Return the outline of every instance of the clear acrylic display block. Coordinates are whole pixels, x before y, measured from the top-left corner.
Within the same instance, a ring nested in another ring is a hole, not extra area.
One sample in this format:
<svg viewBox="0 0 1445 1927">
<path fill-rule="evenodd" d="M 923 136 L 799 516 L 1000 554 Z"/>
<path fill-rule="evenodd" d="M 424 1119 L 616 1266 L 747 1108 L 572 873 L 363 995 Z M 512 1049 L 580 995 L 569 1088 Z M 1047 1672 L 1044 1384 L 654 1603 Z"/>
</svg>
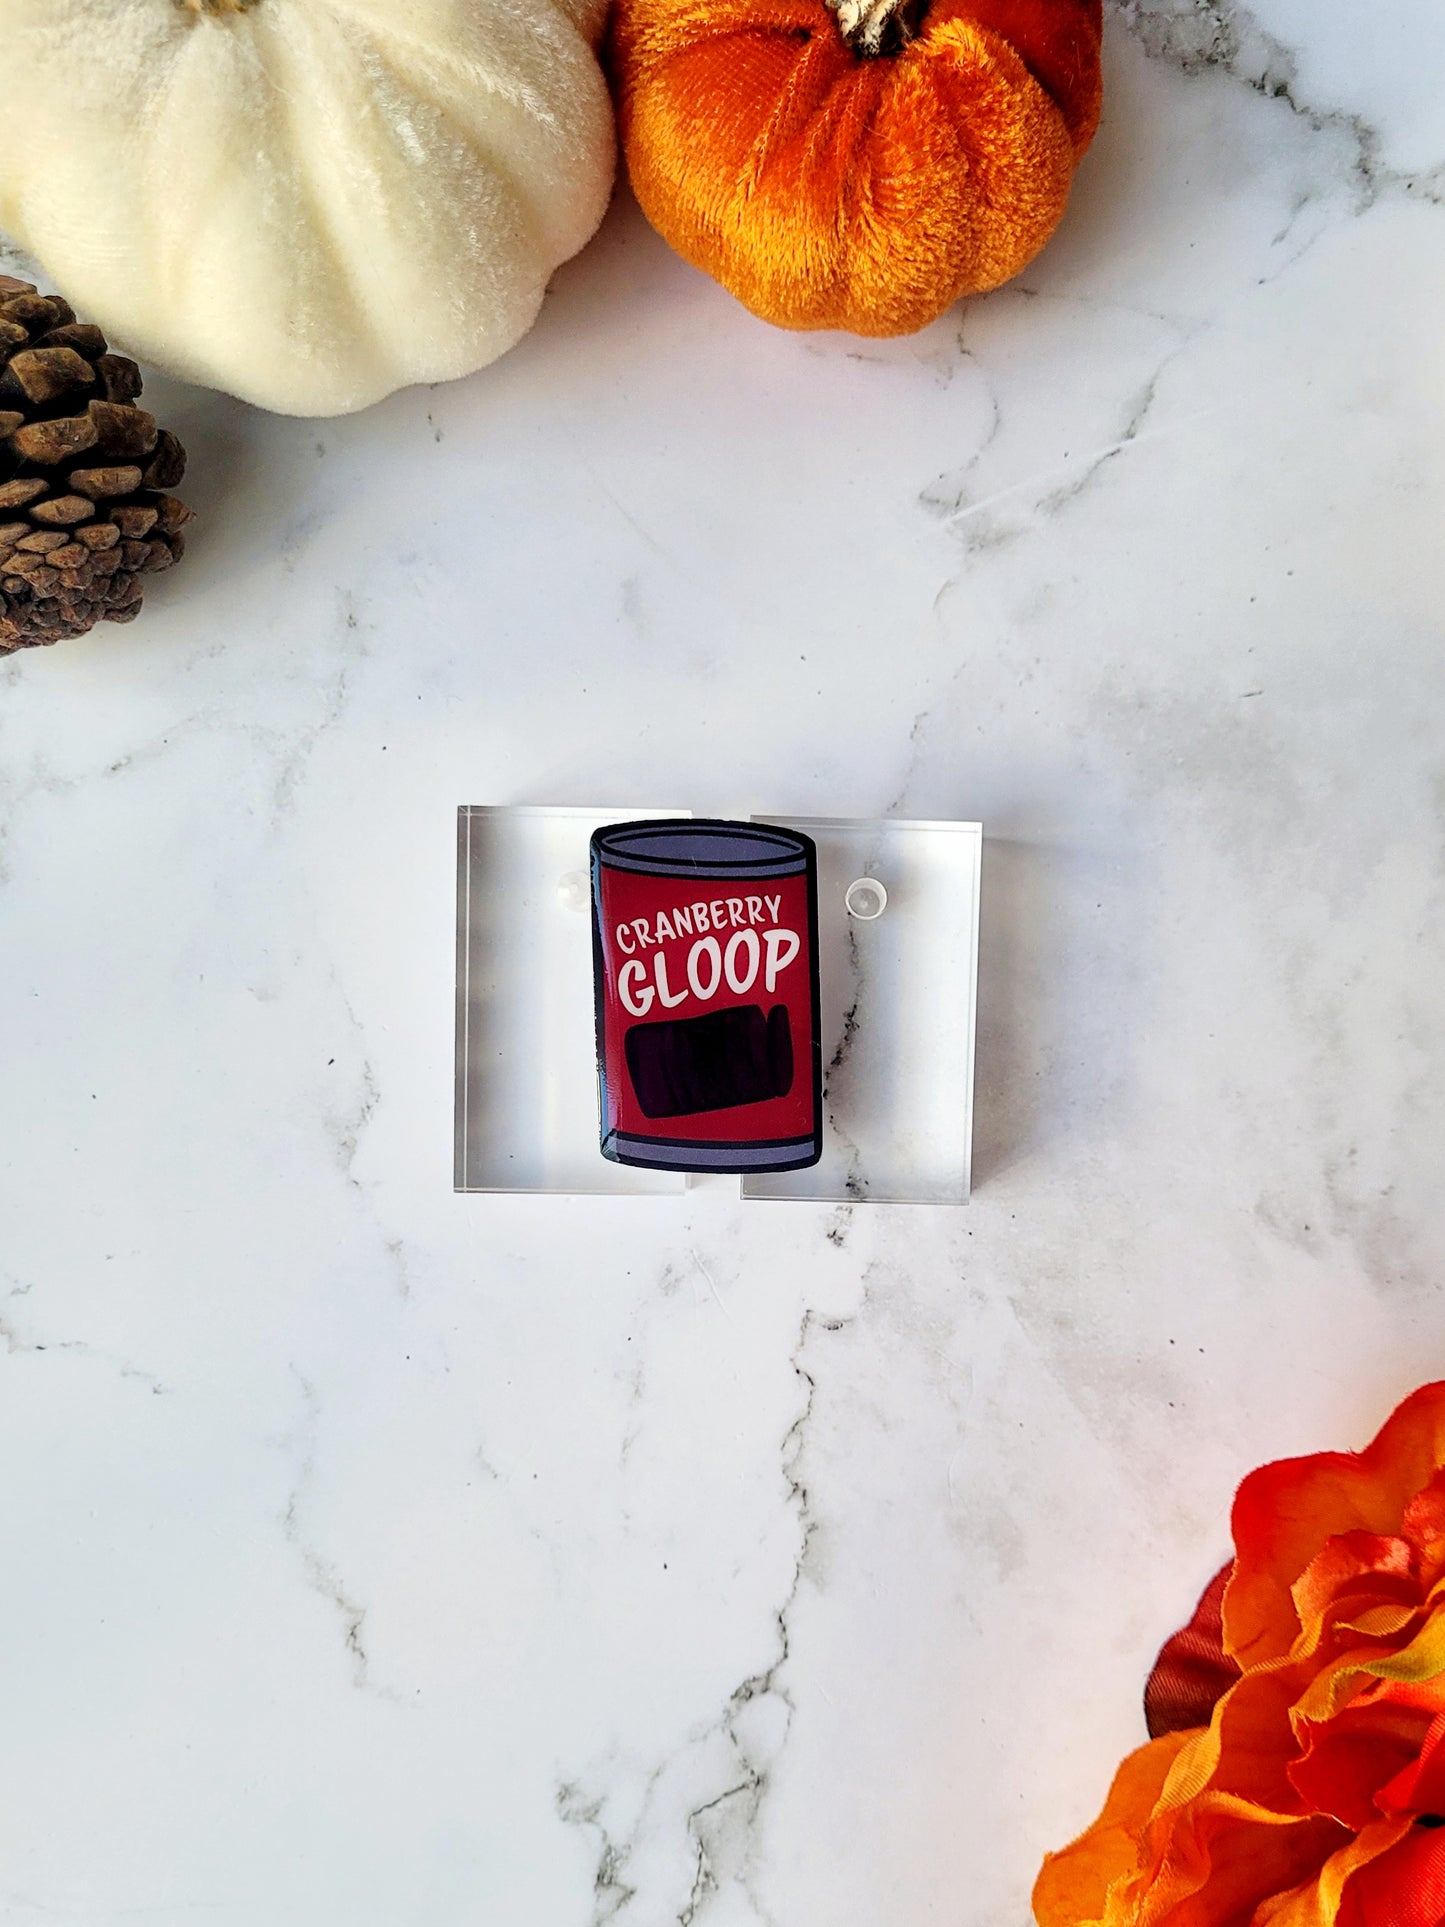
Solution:
<svg viewBox="0 0 1445 1927">
<path fill-rule="evenodd" d="M 589 885 L 589 839 L 594 829 L 607 823 L 687 812 L 611 809 L 461 807 L 458 815 L 457 1041 L 454 1187 L 459 1191 L 652 1194 L 684 1192 L 684 1176 L 613 1164 L 599 1150 Z"/>
<path fill-rule="evenodd" d="M 825 1121 L 823 1160 L 814 1168 L 742 1179 L 744 1199 L 965 1203 L 970 1183 L 981 837 L 979 824 L 878 819 L 822 819 L 756 814 L 752 820 L 804 830 L 817 843 Z M 689 1183 L 683 1175 L 611 1163 L 599 1149 L 589 882 L 589 836 L 603 824 L 692 813 L 624 808 L 463 807 L 458 814 L 458 876 L 455 1185 L 461 1191 L 676 1195 Z"/>
<path fill-rule="evenodd" d="M 754 818 L 806 832 L 817 844 L 824 1087 L 824 1153 L 819 1165 L 787 1173 L 744 1177 L 744 1198 L 966 1203 L 970 1189 L 979 905 L 982 829 L 974 823 L 802 818 L 771 815 Z"/>
</svg>

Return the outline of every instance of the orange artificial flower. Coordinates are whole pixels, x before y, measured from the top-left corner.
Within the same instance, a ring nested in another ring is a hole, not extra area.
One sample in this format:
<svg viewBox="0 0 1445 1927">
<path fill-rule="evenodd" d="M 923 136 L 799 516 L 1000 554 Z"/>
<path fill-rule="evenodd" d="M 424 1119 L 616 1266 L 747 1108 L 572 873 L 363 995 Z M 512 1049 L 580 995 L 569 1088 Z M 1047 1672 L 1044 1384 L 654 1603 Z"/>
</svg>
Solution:
<svg viewBox="0 0 1445 1927">
<path fill-rule="evenodd" d="M 1445 1920 L 1445 1382 L 1407 1398 L 1363 1454 L 1320 1454 L 1265 1466 L 1244 1481 L 1233 1509 L 1235 1560 L 1207 1591 L 1192 1624 L 1164 1648 L 1145 1698 L 1152 1740 L 1121 1766 L 1102 1815 L 1076 1843 L 1047 1859 L 1033 1893 L 1039 1927 L 1440 1927 Z"/>
</svg>

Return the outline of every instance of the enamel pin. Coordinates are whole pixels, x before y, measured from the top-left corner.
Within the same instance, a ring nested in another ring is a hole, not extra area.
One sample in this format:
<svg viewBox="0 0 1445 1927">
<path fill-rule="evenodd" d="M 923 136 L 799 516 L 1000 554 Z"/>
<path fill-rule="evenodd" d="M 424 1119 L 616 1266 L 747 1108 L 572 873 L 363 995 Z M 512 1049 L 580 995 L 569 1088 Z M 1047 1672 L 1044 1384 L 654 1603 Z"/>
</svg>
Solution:
<svg viewBox="0 0 1445 1927">
<path fill-rule="evenodd" d="M 602 1155 L 621 1164 L 692 1172 L 757 1173 L 795 1169 L 817 1163 L 822 1149 L 816 850 L 806 834 L 774 826 L 693 819 L 617 823 L 591 837 L 591 888 Z"/>
</svg>

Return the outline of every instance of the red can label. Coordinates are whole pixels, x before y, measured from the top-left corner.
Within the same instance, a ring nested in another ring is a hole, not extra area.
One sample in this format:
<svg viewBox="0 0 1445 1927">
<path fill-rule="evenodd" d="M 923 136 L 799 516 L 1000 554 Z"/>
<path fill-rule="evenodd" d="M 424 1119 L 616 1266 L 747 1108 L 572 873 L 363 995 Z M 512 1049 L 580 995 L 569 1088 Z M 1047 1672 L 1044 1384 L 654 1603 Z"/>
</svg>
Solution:
<svg viewBox="0 0 1445 1927">
<path fill-rule="evenodd" d="M 618 1161 L 675 1169 L 757 1171 L 797 1168 L 820 1156 L 815 854 L 809 838 L 771 826 L 690 821 L 615 825 L 593 839 L 593 893 L 602 1151 Z"/>
</svg>

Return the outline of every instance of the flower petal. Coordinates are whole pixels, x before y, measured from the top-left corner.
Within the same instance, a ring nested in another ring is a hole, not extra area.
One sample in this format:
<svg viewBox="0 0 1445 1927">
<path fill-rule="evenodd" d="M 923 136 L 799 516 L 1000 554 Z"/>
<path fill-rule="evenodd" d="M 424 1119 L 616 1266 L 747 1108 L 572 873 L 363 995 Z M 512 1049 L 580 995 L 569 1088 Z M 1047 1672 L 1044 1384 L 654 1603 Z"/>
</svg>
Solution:
<svg viewBox="0 0 1445 1927">
<path fill-rule="evenodd" d="M 1388 1784 L 1381 1784 L 1374 1800 L 1378 1810 L 1388 1816 L 1445 1815 L 1445 1712 L 1440 1712 L 1432 1721 L 1416 1757 L 1409 1760 Z"/>
<path fill-rule="evenodd" d="M 1232 1796 L 1209 1794 L 1163 1820 L 1150 1830 L 1149 1857 L 1143 1872 L 1119 1892 L 1117 1911 L 1105 1917 L 1105 1927 L 1210 1927 L 1234 1927 L 1251 1919 L 1262 1904 L 1314 1877 L 1335 1852 L 1349 1843 L 1349 1834 L 1333 1822 L 1319 1817 L 1289 1818 L 1262 1811 Z"/>
<path fill-rule="evenodd" d="M 1418 1606 L 1423 1596 L 1416 1570 L 1417 1555 L 1413 1546 L 1402 1536 L 1385 1536 L 1355 1531 L 1330 1538 L 1290 1590 L 1301 1628 L 1314 1645 L 1327 1625 L 1339 1621 L 1352 1606 L 1362 1613 L 1379 1603 Z"/>
<path fill-rule="evenodd" d="M 1116 1774 L 1104 1810 L 1091 1827 L 1070 1846 L 1047 1856 L 1034 1888 L 1033 1905 L 1040 1927 L 1090 1927 L 1105 1920 L 1109 1891 L 1136 1871 L 1139 1863 L 1139 1841 L 1158 1800 L 1177 1754 L 1194 1735 L 1175 1733 L 1150 1743 L 1127 1757 Z"/>
<path fill-rule="evenodd" d="M 1222 1600 L 1232 1566 L 1226 1565 L 1206 1589 L 1188 1626 L 1173 1636 L 1161 1650 L 1146 1687 L 1144 1704 L 1147 1725 L 1151 1738 L 1208 1724 L 1216 1703 L 1239 1677 L 1239 1667 L 1223 1651 Z"/>
<path fill-rule="evenodd" d="M 1438 1927 L 1445 1915 L 1445 1830 L 1412 1827 L 1391 1850 L 1375 1859 L 1349 1880 L 1336 1919 L 1337 1927 Z"/>
<path fill-rule="evenodd" d="M 1282 1461 L 1258 1469 L 1244 1480 L 1235 1499 L 1233 1522 L 1237 1558 L 1224 1603 L 1225 1650 L 1244 1667 L 1288 1654 L 1301 1627 L 1290 1589 L 1331 1537 L 1358 1530 L 1385 1535 L 1398 1535 L 1408 1506 L 1445 1465 L 1445 1382 L 1435 1382 L 1416 1391 L 1397 1408 L 1370 1446 L 1360 1454 L 1328 1453 Z"/>
<path fill-rule="evenodd" d="M 1308 1808 L 1289 1781 L 1286 1768 L 1297 1751 L 1290 1710 L 1300 1684 L 1289 1667 L 1262 1668 L 1241 1678 L 1215 1707 L 1209 1728 L 1193 1735 L 1175 1763 L 1163 1793 L 1161 1807 L 1178 1808 L 1209 1793 L 1239 1799 L 1264 1816 L 1295 1819 L 1307 1816 Z"/>
<path fill-rule="evenodd" d="M 1326 1814 L 1357 1831 L 1378 1821 L 1382 1811 L 1398 1813 L 1401 1808 L 1383 1809 L 1376 1804 L 1377 1794 L 1401 1776 L 1415 1771 L 1421 1747 L 1431 1727 L 1429 1712 L 1382 1696 L 1347 1707 L 1332 1720 L 1318 1724 L 1302 1720 L 1300 1737 L 1304 1751 L 1287 1769 L 1292 1784 L 1312 1810 Z"/>
<path fill-rule="evenodd" d="M 1445 1570 L 1445 1472 L 1441 1474 L 1414 1498 L 1406 1509 L 1402 1523 L 1402 1533 L 1417 1549 L 1418 1562 L 1427 1586 L 1433 1585 Z"/>
<path fill-rule="evenodd" d="M 1403 1835 L 1402 1823 L 1377 1822 L 1331 1855 L 1316 1877 L 1258 1907 L 1249 1927 L 1346 1927 L 1346 1912 L 1352 1876 L 1390 1855 Z M 1367 1927 L 1406 1927 L 1396 1917 L 1369 1918 Z M 1427 1927 L 1438 1927 L 1438 1920 L 1432 1915 Z M 1352 1927 L 1366 1927 L 1366 1920 L 1356 1920 Z"/>
</svg>

